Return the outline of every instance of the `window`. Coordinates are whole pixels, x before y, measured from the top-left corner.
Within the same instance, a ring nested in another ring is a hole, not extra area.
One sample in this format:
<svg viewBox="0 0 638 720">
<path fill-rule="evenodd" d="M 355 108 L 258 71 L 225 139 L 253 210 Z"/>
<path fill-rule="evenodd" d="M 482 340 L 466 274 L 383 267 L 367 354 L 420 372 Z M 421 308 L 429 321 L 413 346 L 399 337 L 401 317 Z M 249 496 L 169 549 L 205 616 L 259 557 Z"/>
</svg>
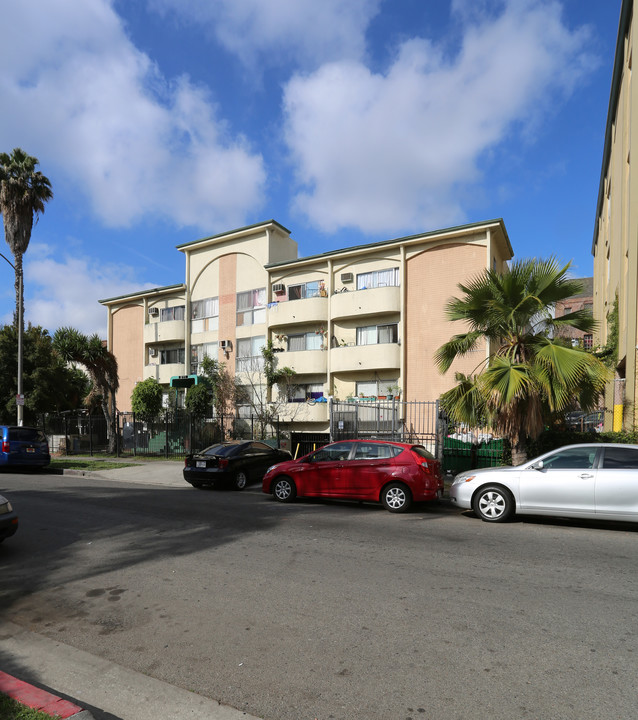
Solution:
<svg viewBox="0 0 638 720">
<path fill-rule="evenodd" d="M 583 346 L 585 350 L 592 350 L 593 346 L 593 335 L 591 334 L 585 334 L 583 337 Z"/>
<path fill-rule="evenodd" d="M 191 333 L 197 333 L 207 331 L 214 331 L 218 330 L 219 310 L 219 302 L 217 297 L 191 302 Z"/>
<path fill-rule="evenodd" d="M 176 306 L 174 307 L 166 308 L 162 308 L 160 312 L 160 321 L 164 322 L 167 321 L 179 320 L 183 321 L 185 317 L 185 306 Z"/>
<path fill-rule="evenodd" d="M 603 469 L 638 469 L 638 450 L 627 448 L 614 448 L 606 447 L 604 451 Z"/>
<path fill-rule="evenodd" d="M 367 397 L 374 397 L 388 395 L 388 387 L 398 387 L 398 379 L 385 380 L 361 381 L 356 383 L 356 391 L 357 395 Z"/>
<path fill-rule="evenodd" d="M 191 374 L 197 374 L 200 365 L 206 356 L 217 360 L 218 348 L 218 342 L 212 342 L 196 345 L 191 345 L 191 368 L 190 370 Z"/>
<path fill-rule="evenodd" d="M 571 313 L 572 311 L 572 307 L 570 306 L 564 306 L 563 309 L 563 315 L 567 315 Z"/>
<path fill-rule="evenodd" d="M 287 348 L 290 352 L 306 350 L 321 350 L 323 339 L 321 334 L 314 332 L 308 332 L 308 333 L 288 335 Z"/>
<path fill-rule="evenodd" d="M 266 322 L 266 292 L 265 288 L 258 289 L 237 293 L 237 326 L 260 324 Z"/>
<path fill-rule="evenodd" d="M 403 452 L 403 448 L 382 443 L 358 443 L 355 447 L 355 460 L 372 459 L 389 459 Z"/>
<path fill-rule="evenodd" d="M 288 402 L 304 402 L 309 399 L 317 399 L 324 396 L 322 383 L 311 383 L 309 384 L 304 384 L 296 385 L 290 388 L 288 398 Z"/>
<path fill-rule="evenodd" d="M 399 285 L 399 267 L 390 269 L 357 274 L 357 290 Z"/>
<path fill-rule="evenodd" d="M 592 469 L 596 455 L 597 449 L 595 448 L 571 448 L 560 450 L 543 460 L 543 469 L 553 470 L 556 469 Z"/>
<path fill-rule="evenodd" d="M 160 365 L 169 364 L 183 364 L 185 360 L 185 348 L 167 348 L 159 351 Z"/>
<path fill-rule="evenodd" d="M 263 370 L 264 360 L 260 350 L 265 346 L 265 336 L 259 336 L 257 337 L 238 339 L 236 346 L 236 372 L 253 372 Z"/>
<path fill-rule="evenodd" d="M 356 335 L 356 345 L 366 345 L 388 343 L 396 343 L 398 340 L 398 326 L 396 323 L 387 325 L 371 326 L 357 328 Z"/>
<path fill-rule="evenodd" d="M 347 460 L 350 454 L 353 444 L 352 442 L 340 442 L 324 447 L 314 453 L 311 457 L 311 462 L 325 462 Z"/>
<path fill-rule="evenodd" d="M 316 297 L 320 296 L 324 284 L 323 281 L 312 281 L 295 285 L 290 285 L 288 289 L 288 299 L 291 300 Z"/>
</svg>

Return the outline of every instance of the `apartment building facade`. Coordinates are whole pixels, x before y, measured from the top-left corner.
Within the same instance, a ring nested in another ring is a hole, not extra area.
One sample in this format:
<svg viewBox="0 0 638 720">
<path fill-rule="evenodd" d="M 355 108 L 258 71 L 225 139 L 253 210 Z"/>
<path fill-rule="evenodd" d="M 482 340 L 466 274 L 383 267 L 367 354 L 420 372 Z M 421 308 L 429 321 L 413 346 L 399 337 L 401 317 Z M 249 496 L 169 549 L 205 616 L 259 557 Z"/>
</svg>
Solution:
<svg viewBox="0 0 638 720">
<path fill-rule="evenodd" d="M 638 349 L 638 177 L 635 172 L 637 164 L 632 163 L 631 146 L 634 138 L 638 139 L 638 95 L 636 86 L 632 79 L 632 67 L 635 36 L 633 30 L 633 0 L 623 0 L 621 10 L 604 143 L 603 158 L 599 188 L 592 251 L 594 258 L 594 281 L 593 300 L 594 316 L 599 322 L 594 343 L 604 347 L 611 339 L 610 334 L 612 327 L 608 317 L 618 309 L 618 332 L 616 377 L 608 386 L 604 405 L 615 410 L 605 418 L 605 429 L 630 430 L 636 426 L 637 413 L 636 356 Z"/>
<path fill-rule="evenodd" d="M 166 387 L 194 382 L 205 354 L 226 364 L 253 396 L 278 402 L 282 421 L 294 422 L 298 431 L 327 432 L 329 411 L 322 399 L 398 395 L 407 400 L 435 400 L 454 383 L 454 372 L 474 372 L 487 353 L 486 347 L 457 362 L 445 376 L 439 374 L 432 359 L 437 348 L 462 329 L 444 319 L 446 301 L 458 293 L 458 285 L 488 268 L 504 270 L 513 253 L 503 220 L 488 221 L 298 258 L 296 243 L 285 227 L 272 220 L 178 246 L 185 259 L 185 283 L 101 300 L 108 312 L 108 346 L 119 361 L 120 385 L 117 400 L 119 410 L 130 410 L 130 396 L 136 383 L 151 376 Z M 296 373 L 294 386 L 285 398 L 269 395 L 262 373 L 263 363 L 261 348 L 272 340 L 279 367 L 291 367 Z"/>
</svg>

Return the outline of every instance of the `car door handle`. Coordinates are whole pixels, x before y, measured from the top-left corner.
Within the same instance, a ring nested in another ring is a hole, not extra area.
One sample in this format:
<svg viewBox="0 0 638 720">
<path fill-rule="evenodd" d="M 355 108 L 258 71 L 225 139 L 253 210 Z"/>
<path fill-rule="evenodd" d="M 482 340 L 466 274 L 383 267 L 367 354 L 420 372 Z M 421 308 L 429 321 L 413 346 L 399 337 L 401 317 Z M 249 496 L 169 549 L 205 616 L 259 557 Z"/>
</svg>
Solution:
<svg viewBox="0 0 638 720">
<path fill-rule="evenodd" d="M 578 477 L 582 479 L 589 479 L 595 476 L 592 475 L 594 474 L 587 473 L 583 473 L 578 476 Z"/>
</svg>

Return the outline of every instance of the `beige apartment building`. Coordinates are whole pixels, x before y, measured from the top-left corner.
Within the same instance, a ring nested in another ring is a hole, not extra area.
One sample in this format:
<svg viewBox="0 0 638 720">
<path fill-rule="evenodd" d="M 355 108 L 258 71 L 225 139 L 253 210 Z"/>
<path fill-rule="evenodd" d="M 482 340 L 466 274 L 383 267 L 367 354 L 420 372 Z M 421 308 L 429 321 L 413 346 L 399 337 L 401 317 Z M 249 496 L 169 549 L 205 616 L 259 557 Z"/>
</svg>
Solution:
<svg viewBox="0 0 638 720">
<path fill-rule="evenodd" d="M 152 376 L 167 388 L 194 379 L 205 354 L 224 363 L 252 393 L 266 397 L 261 350 L 267 341 L 273 341 L 279 366 L 293 368 L 296 386 L 290 397 L 279 398 L 283 421 L 294 421 L 298 431 L 328 431 L 328 403 L 307 403 L 308 399 L 388 396 L 391 392 L 407 400 L 435 400 L 454 383 L 454 371 L 473 372 L 486 356 L 486 347 L 457 362 L 445 376 L 439 374 L 432 359 L 437 348 L 462 328 L 444 320 L 444 306 L 458 291 L 458 285 L 488 268 L 503 271 L 513 254 L 503 221 L 499 219 L 337 250 L 300 258 L 289 230 L 272 220 L 177 246 L 185 261 L 185 283 L 102 300 L 108 311 L 108 346 L 118 359 L 120 380 L 117 409 L 130 410 L 130 396 L 136 383 Z"/>
<path fill-rule="evenodd" d="M 613 408 L 613 413 L 606 413 L 605 429 L 630 430 L 636 426 L 636 356 L 638 349 L 638 296 L 638 177 L 631 153 L 632 140 L 638 140 L 638 89 L 632 79 L 632 66 L 635 35 L 633 31 L 633 0 L 623 0 L 621 10 L 606 129 L 592 250 L 594 257 L 594 289 L 593 298 L 594 316 L 600 323 L 594 343 L 604 346 L 610 338 L 609 316 L 617 300 L 619 329 L 616 377 L 609 385 L 605 399 L 605 408 Z"/>
</svg>

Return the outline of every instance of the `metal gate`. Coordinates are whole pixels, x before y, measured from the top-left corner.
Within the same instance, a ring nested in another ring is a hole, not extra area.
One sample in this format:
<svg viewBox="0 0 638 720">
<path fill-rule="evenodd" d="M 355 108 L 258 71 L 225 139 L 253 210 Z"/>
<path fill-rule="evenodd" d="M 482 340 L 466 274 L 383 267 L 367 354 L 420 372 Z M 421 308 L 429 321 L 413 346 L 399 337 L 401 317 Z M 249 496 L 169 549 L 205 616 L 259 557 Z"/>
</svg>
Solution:
<svg viewBox="0 0 638 720">
<path fill-rule="evenodd" d="M 332 401 L 330 408 L 330 434 L 332 440 L 351 439 L 355 438 L 384 439 L 423 445 L 438 458 L 441 448 L 441 434 L 439 424 L 439 410 L 437 401 L 415 401 L 354 399 L 350 401 Z"/>
</svg>

